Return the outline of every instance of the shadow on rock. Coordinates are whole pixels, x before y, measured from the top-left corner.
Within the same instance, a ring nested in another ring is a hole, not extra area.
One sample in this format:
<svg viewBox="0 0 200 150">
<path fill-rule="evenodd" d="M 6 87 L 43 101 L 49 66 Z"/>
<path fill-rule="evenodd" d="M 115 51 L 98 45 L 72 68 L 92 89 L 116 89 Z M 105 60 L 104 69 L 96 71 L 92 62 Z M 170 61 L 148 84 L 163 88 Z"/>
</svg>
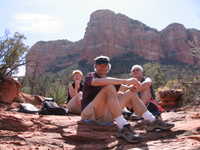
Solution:
<svg viewBox="0 0 200 150">
<path fill-rule="evenodd" d="M 75 128 L 77 130 L 68 128 L 63 129 L 62 137 L 65 139 L 65 143 L 73 145 L 75 145 L 75 148 L 73 149 L 96 149 L 94 150 L 103 149 L 123 149 L 128 147 L 133 148 L 141 147 L 141 146 L 146 149 L 148 149 L 147 144 L 143 142 L 141 142 L 137 144 L 132 144 L 128 143 L 122 139 L 116 137 L 117 128 L 113 125 L 114 126 L 104 126 L 87 124 L 80 122 L 79 122 Z"/>
</svg>

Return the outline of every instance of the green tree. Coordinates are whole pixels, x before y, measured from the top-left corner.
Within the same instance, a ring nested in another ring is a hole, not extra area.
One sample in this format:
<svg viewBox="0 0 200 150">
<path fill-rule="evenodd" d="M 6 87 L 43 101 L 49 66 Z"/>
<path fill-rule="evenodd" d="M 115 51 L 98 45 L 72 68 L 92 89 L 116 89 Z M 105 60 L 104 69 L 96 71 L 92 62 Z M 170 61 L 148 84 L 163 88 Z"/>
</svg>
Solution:
<svg viewBox="0 0 200 150">
<path fill-rule="evenodd" d="M 161 67 L 159 63 L 148 63 L 144 65 L 145 75 L 146 76 L 148 76 L 152 78 L 153 82 L 153 87 L 156 89 L 160 86 L 164 85 L 166 82 L 165 75 L 164 73 L 161 69 Z"/>
<path fill-rule="evenodd" d="M 18 67 L 26 64 L 25 57 L 28 48 L 24 43 L 25 38 L 24 35 L 21 34 L 16 32 L 13 36 L 9 36 L 9 35 L 6 31 L 4 36 L 0 37 L 0 78 L 2 78 L 12 74 L 17 71 Z"/>
</svg>

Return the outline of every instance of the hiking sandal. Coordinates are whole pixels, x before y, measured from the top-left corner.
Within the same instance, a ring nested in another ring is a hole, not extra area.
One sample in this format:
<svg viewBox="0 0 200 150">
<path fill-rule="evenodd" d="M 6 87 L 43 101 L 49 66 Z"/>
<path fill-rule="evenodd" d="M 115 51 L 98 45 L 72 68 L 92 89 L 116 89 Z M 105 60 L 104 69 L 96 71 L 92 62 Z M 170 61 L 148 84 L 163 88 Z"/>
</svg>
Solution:
<svg viewBox="0 0 200 150">
<path fill-rule="evenodd" d="M 146 125 L 146 130 L 150 132 L 158 130 L 160 131 L 164 131 L 169 130 L 175 126 L 174 124 L 165 122 L 159 119 L 154 120 L 156 121 L 146 123 L 145 127 Z"/>
<path fill-rule="evenodd" d="M 126 125 L 121 129 L 118 131 L 117 137 L 121 138 L 130 143 L 138 143 L 142 141 L 142 137 L 136 134 L 130 129 L 130 125 L 128 124 Z"/>
</svg>

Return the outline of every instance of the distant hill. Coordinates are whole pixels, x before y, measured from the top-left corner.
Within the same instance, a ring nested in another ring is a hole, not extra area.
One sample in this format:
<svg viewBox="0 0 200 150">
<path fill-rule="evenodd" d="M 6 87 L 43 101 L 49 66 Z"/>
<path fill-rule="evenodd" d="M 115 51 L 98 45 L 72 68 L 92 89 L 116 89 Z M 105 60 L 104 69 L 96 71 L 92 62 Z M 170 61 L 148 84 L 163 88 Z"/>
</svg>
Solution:
<svg viewBox="0 0 200 150">
<path fill-rule="evenodd" d="M 122 14 L 116 14 L 115 12 L 108 10 L 98 10 L 91 14 L 83 39 L 76 42 L 71 42 L 67 40 L 43 41 L 38 42 L 31 47 L 26 59 L 30 62 L 27 66 L 26 71 L 27 75 L 31 75 L 36 71 L 38 74 L 48 72 L 58 72 L 74 65 L 86 72 L 92 69 L 93 58 L 99 55 L 106 55 L 111 57 L 112 66 L 112 73 L 117 74 L 129 70 L 131 65 L 136 63 L 138 64 L 142 64 L 150 62 L 157 62 L 165 64 L 172 64 L 170 65 L 178 64 L 183 65 L 187 64 L 192 65 L 196 64 L 200 66 L 199 57 L 194 55 L 192 50 L 195 46 L 200 47 L 200 31 L 196 29 L 186 29 L 183 25 L 176 23 L 170 24 L 164 30 L 159 31 L 146 25 L 139 21 L 130 18 Z"/>
</svg>

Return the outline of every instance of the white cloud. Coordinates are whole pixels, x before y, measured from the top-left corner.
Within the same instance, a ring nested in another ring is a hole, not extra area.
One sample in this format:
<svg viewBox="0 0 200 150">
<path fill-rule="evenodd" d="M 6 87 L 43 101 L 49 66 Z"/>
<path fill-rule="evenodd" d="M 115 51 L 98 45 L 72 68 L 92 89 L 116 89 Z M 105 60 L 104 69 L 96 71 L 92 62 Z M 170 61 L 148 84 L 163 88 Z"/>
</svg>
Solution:
<svg viewBox="0 0 200 150">
<path fill-rule="evenodd" d="M 55 17 L 44 14 L 40 14 L 26 13 L 20 13 L 22 14 L 17 14 L 14 16 L 15 26 L 14 28 L 18 31 L 27 32 L 36 32 L 45 33 L 55 33 L 63 31 L 64 27 L 64 24 L 61 19 L 58 18 L 60 17 Z"/>
<path fill-rule="evenodd" d="M 199 23 L 200 25 L 199 16 L 200 12 L 198 8 L 200 3 L 195 0 L 175 0 L 177 1 L 171 0 L 164 1 L 158 0 L 122 0 L 77 0 L 72 1 L 60 0 L 24 0 L 12 1 L 12 5 L 10 0 L 6 1 L 5 11 L 1 11 L 6 14 L 0 23 L 0 29 L 5 27 L 9 29 L 14 32 L 19 32 L 23 34 L 27 37 L 29 45 L 31 45 L 37 41 L 42 40 L 46 40 L 67 39 L 72 41 L 76 41 L 81 39 L 84 35 L 87 24 L 91 13 L 99 9 L 108 9 L 112 10 L 117 13 L 122 13 L 133 19 L 138 20 L 142 22 L 151 27 L 161 30 L 171 23 L 176 22 L 184 24 L 186 28 L 191 27 L 200 29 Z M 15 5 L 21 4 L 15 8 L 10 6 L 17 6 Z"/>
<path fill-rule="evenodd" d="M 13 75 L 17 77 L 20 76 L 25 76 L 25 71 L 26 73 L 25 66 L 24 64 L 22 67 L 21 65 L 18 69 L 18 72 L 15 74 Z"/>
</svg>

